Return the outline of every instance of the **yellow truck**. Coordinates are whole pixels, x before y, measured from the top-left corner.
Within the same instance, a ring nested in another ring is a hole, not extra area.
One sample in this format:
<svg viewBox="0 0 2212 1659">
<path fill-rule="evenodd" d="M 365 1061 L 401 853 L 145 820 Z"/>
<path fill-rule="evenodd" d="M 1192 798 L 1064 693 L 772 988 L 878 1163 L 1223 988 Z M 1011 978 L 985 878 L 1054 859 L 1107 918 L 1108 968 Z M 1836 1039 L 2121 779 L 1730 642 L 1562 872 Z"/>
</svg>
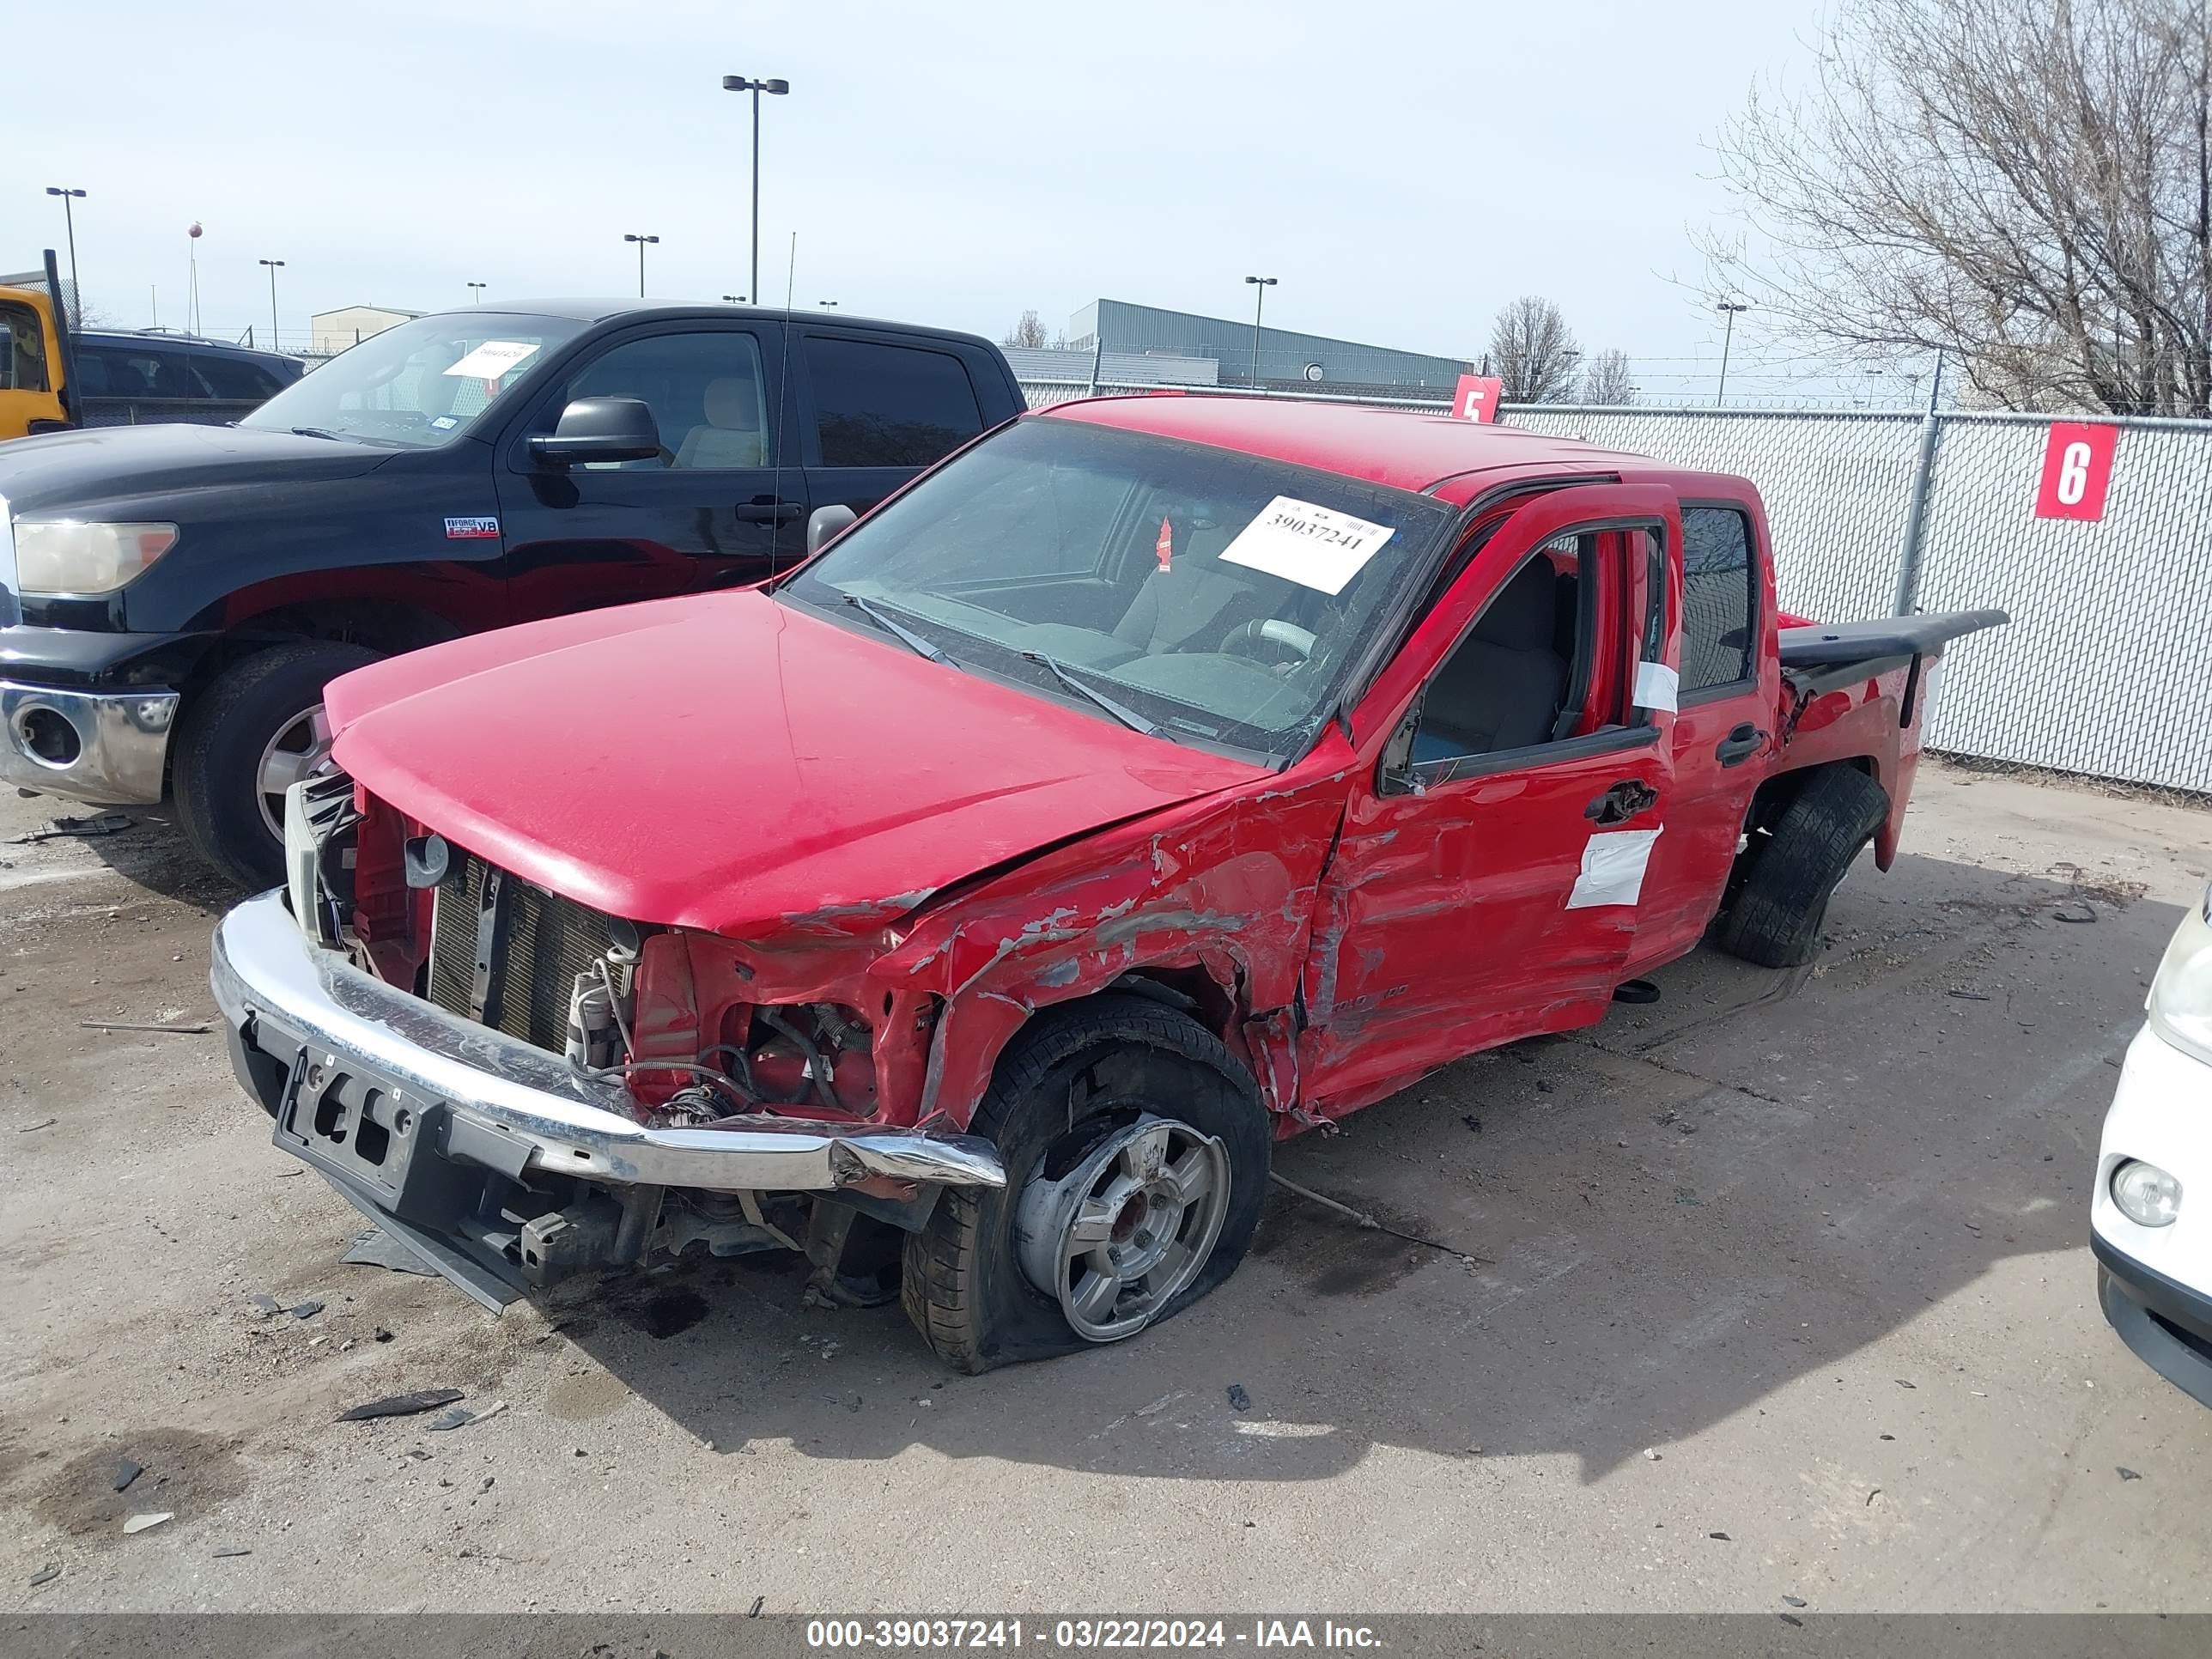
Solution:
<svg viewBox="0 0 2212 1659">
<path fill-rule="evenodd" d="M 64 391 L 71 378 L 67 370 L 69 331 L 57 297 L 62 293 L 49 252 L 46 290 L 0 286 L 0 441 L 65 428 L 72 424 Z"/>
</svg>

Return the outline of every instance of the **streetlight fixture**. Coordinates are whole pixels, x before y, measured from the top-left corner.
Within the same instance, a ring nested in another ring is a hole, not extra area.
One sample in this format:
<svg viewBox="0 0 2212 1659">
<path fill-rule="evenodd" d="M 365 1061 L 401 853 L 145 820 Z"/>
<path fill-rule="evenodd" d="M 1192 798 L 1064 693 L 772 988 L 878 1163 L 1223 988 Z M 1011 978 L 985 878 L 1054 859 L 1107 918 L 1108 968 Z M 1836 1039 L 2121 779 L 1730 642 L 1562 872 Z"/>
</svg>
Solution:
<svg viewBox="0 0 2212 1659">
<path fill-rule="evenodd" d="M 1263 308 L 1265 288 L 1278 284 L 1278 277 L 1248 275 L 1244 279 L 1247 283 L 1255 286 L 1255 314 L 1250 380 L 1255 390 L 1260 386 L 1261 320 Z"/>
<path fill-rule="evenodd" d="M 285 265 L 286 260 L 262 258 L 258 262 L 270 271 L 271 314 L 271 335 L 270 350 L 274 351 L 279 349 L 278 321 L 276 285 L 276 270 Z"/>
<path fill-rule="evenodd" d="M 746 303 L 746 296 L 740 295 L 724 294 L 720 298 L 724 303 L 735 305 Z"/>
<path fill-rule="evenodd" d="M 788 82 L 781 79 L 750 79 L 741 75 L 726 75 L 720 79 L 723 90 L 750 93 L 752 104 L 750 276 L 749 291 L 757 296 L 760 290 L 758 260 L 760 140 L 760 96 L 764 92 L 771 95 L 787 95 L 790 89 Z"/>
<path fill-rule="evenodd" d="M 817 301 L 817 305 L 826 308 L 836 308 L 840 302 L 834 299 L 823 299 Z"/>
<path fill-rule="evenodd" d="M 1735 315 L 1750 309 L 1747 304 L 1730 301 L 1717 302 L 1715 308 L 1723 313 L 1725 319 L 1723 355 L 1721 364 L 1715 407 L 1721 407 L 1724 399 L 1726 376 L 1732 339 L 1733 319 Z"/>
<path fill-rule="evenodd" d="M 70 258 L 70 272 L 72 292 L 69 306 L 73 313 L 82 308 L 82 291 L 74 242 L 72 202 L 86 197 L 87 191 L 81 188 L 49 186 L 45 189 L 48 196 L 60 198 L 64 205 Z"/>
<path fill-rule="evenodd" d="M 472 304 L 480 304 L 482 292 L 487 285 L 484 282 L 471 281 L 465 284 L 471 292 Z"/>
<path fill-rule="evenodd" d="M 647 245 L 658 243 L 660 239 L 657 234 L 625 234 L 624 241 L 637 244 L 639 267 L 639 295 L 641 299 L 646 294 L 645 259 Z"/>
</svg>

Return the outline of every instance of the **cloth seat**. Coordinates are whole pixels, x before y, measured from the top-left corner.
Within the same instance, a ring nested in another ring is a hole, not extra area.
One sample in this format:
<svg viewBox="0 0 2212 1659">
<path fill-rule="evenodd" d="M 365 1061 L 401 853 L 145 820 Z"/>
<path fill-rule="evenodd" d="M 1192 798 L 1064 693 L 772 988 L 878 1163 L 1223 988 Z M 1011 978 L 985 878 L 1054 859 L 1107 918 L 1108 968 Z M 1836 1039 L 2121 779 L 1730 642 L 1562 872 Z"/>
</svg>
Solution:
<svg viewBox="0 0 2212 1659">
<path fill-rule="evenodd" d="M 1417 761 L 1492 752 L 1532 745 L 1549 740 L 1566 690 L 1569 664 L 1554 648 L 1557 575 L 1548 561 L 1540 555 L 1510 579 L 1431 682 L 1413 750 Z"/>
<path fill-rule="evenodd" d="M 761 400 L 757 383 L 748 378 L 720 375 L 707 383 L 702 401 L 705 423 L 691 427 L 677 452 L 673 464 L 677 468 L 720 470 L 759 467 L 766 464 L 760 421 Z"/>
</svg>

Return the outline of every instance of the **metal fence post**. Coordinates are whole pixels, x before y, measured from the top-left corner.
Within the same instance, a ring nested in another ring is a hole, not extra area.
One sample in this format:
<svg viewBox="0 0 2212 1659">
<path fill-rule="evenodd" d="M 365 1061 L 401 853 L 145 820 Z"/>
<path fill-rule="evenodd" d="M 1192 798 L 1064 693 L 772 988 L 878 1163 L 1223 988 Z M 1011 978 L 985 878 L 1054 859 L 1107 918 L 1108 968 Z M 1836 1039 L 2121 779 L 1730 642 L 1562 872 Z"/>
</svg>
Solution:
<svg viewBox="0 0 2212 1659">
<path fill-rule="evenodd" d="M 1099 388 L 1101 368 L 1103 361 L 1103 327 L 1094 335 L 1094 350 L 1087 396 L 1097 397 Z"/>
<path fill-rule="evenodd" d="M 1893 616 L 1912 615 L 1920 574 L 1927 501 L 1939 443 L 1942 418 L 1932 408 L 1923 420 L 1915 472 L 1911 483 L 1902 544 Z"/>
</svg>

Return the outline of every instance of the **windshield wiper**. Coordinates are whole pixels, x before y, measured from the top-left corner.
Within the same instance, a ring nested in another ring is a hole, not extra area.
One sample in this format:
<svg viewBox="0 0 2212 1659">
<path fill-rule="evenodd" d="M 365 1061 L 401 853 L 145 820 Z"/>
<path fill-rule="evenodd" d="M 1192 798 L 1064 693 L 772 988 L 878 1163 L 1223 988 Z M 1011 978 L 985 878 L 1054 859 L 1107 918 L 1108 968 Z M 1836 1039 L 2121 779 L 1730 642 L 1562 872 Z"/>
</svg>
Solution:
<svg viewBox="0 0 2212 1659">
<path fill-rule="evenodd" d="M 294 426 L 290 429 L 294 434 L 338 441 L 345 441 L 338 434 L 321 428 L 307 426 Z"/>
<path fill-rule="evenodd" d="M 1162 735 L 1160 726 L 1107 696 L 1069 672 L 1064 666 L 1047 654 L 1033 651 L 1021 651 L 1018 655 L 1046 667 L 1063 685 L 1080 695 L 1132 729 L 1148 736 Z"/>
<path fill-rule="evenodd" d="M 934 662 L 957 667 L 950 656 L 932 641 L 902 625 L 882 611 L 868 600 L 857 594 L 848 593 L 843 596 L 844 603 L 859 610 L 884 629 L 890 632 L 920 654 Z"/>
</svg>

